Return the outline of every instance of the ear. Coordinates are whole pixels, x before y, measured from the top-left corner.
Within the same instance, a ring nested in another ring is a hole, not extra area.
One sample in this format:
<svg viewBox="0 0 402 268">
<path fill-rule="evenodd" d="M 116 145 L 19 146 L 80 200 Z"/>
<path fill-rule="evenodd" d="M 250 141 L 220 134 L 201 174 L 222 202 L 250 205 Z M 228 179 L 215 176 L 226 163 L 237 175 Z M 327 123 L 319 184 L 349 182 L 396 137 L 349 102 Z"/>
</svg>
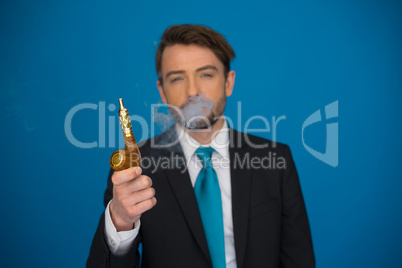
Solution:
<svg viewBox="0 0 402 268">
<path fill-rule="evenodd" d="M 228 72 L 227 78 L 225 84 L 226 97 L 230 97 L 233 92 L 234 85 L 235 81 L 235 73 L 232 69 L 232 71 Z"/>
<path fill-rule="evenodd" d="M 163 89 L 163 86 L 161 84 L 159 80 L 156 83 L 160 96 L 164 104 L 167 104 L 167 101 L 165 93 Z"/>
</svg>

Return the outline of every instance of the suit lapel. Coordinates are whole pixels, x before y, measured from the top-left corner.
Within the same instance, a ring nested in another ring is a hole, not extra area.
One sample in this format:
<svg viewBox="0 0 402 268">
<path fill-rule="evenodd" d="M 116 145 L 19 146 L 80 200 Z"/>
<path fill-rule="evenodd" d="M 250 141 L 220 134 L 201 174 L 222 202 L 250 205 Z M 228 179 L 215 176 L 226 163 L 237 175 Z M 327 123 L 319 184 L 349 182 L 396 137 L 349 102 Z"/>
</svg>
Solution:
<svg viewBox="0 0 402 268">
<path fill-rule="evenodd" d="M 249 207 L 252 171 L 248 168 L 240 168 L 239 165 L 240 164 L 239 159 L 242 163 L 245 153 L 244 148 L 246 143 L 243 134 L 233 129 L 230 129 L 230 145 L 229 149 L 230 159 L 231 187 L 232 185 L 232 203 L 233 225 L 237 267 L 241 268 L 243 263 L 246 245 L 248 224 Z"/>
<path fill-rule="evenodd" d="M 176 169 L 164 170 L 170 184 L 184 215 L 189 227 L 206 258 L 210 261 L 210 258 L 207 243 L 202 224 L 201 218 L 193 188 L 187 171 L 186 169 L 184 173 L 180 173 L 185 169 L 183 168 L 182 170 Z"/>
<path fill-rule="evenodd" d="M 179 142 L 169 148 L 169 151 L 165 150 L 162 151 L 161 155 L 168 156 L 171 162 L 170 169 L 164 169 L 164 172 L 175 196 L 179 204 L 190 229 L 194 237 L 208 261 L 212 264 L 209 253 L 206 238 L 205 236 L 197 202 L 188 172 L 186 162 Z M 167 140 L 162 137 L 167 143 L 171 143 L 173 140 L 177 140 L 175 131 L 172 133 L 173 128 L 171 128 L 166 135 L 170 138 Z M 183 160 L 185 161 L 177 161 L 177 159 Z"/>
</svg>

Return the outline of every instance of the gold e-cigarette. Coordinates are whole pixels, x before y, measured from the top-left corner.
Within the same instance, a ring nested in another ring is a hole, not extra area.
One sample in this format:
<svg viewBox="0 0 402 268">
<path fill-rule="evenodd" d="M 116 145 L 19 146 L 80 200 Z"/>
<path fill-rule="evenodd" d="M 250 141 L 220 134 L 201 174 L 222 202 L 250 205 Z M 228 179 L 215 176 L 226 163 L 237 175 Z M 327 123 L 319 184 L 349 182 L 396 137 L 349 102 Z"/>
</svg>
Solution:
<svg viewBox="0 0 402 268">
<path fill-rule="evenodd" d="M 123 133 L 125 145 L 125 150 L 117 150 L 111 155 L 110 160 L 110 165 L 114 170 L 118 171 L 126 169 L 132 167 L 139 167 L 140 165 L 141 158 L 139 150 L 136 144 L 135 138 L 132 129 L 130 117 L 127 109 L 124 107 L 122 98 L 119 99 L 120 108 L 118 112 L 119 118 Z"/>
</svg>

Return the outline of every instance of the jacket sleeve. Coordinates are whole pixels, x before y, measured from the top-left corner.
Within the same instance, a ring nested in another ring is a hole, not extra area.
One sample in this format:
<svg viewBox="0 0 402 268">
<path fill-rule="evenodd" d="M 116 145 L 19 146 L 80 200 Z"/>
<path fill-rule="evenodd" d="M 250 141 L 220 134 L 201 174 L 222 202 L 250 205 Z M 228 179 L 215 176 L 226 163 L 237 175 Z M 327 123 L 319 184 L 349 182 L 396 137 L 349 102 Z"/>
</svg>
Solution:
<svg viewBox="0 0 402 268">
<path fill-rule="evenodd" d="M 281 251 L 280 262 L 282 268 L 309 268 L 315 267 L 315 260 L 310 229 L 306 210 L 298 176 L 294 162 L 292 158 L 290 150 L 286 145 L 285 150 L 286 167 L 283 172 L 281 188 L 282 196 L 282 223 L 281 246 Z"/>
<path fill-rule="evenodd" d="M 135 268 L 139 267 L 140 253 L 139 255 L 138 246 L 141 239 L 141 234 L 139 233 L 135 239 L 132 246 L 127 254 L 121 256 L 117 256 L 111 253 L 109 249 L 106 241 L 105 230 L 105 217 L 104 212 L 101 217 L 91 245 L 89 256 L 87 260 L 86 267 L 89 268 L 126 268 Z M 111 181 L 111 177 L 113 173 L 113 170 L 110 170 L 108 178 L 108 186 L 105 192 L 104 198 L 104 202 L 105 208 L 109 202 L 112 198 L 112 192 L 113 186 Z"/>
</svg>

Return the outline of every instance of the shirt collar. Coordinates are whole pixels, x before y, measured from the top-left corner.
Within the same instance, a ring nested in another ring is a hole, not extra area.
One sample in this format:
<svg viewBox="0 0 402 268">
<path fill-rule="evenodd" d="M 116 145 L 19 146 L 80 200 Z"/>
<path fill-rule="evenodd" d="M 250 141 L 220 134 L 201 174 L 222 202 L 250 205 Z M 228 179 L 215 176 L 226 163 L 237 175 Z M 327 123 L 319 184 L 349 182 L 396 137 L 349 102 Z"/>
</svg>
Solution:
<svg viewBox="0 0 402 268">
<path fill-rule="evenodd" d="M 224 124 L 217 134 L 213 139 L 210 144 L 203 145 L 191 137 L 187 132 L 183 131 L 180 125 L 176 123 L 176 131 L 177 135 L 180 139 L 180 143 L 185 157 L 188 164 L 190 158 L 194 155 L 194 154 L 197 149 L 201 146 L 206 147 L 211 147 L 222 157 L 229 158 L 229 129 L 226 120 L 224 120 Z"/>
</svg>

